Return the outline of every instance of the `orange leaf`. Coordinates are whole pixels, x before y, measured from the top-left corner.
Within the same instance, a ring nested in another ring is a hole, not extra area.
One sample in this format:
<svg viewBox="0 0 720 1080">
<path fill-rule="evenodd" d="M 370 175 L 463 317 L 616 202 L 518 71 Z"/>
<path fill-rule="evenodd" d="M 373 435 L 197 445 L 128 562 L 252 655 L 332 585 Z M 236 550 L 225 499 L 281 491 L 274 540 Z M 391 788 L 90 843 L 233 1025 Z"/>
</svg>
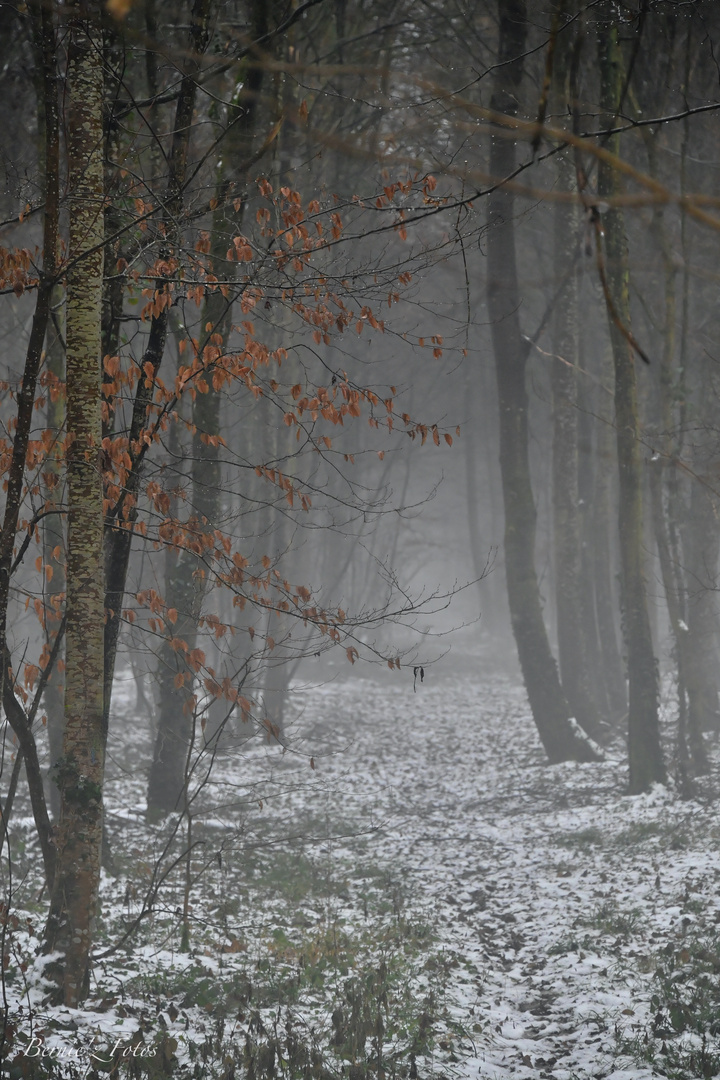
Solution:
<svg viewBox="0 0 720 1080">
<path fill-rule="evenodd" d="M 106 6 L 108 11 L 117 21 L 121 21 L 127 17 L 133 5 L 133 0 L 106 0 Z"/>
</svg>

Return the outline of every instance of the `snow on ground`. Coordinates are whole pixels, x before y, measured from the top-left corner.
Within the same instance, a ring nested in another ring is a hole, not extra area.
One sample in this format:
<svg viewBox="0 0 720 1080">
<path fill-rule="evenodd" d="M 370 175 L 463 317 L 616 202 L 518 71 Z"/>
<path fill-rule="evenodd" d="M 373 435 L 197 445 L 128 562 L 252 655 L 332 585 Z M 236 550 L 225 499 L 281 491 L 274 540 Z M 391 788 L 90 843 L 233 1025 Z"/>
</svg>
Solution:
<svg viewBox="0 0 720 1080">
<path fill-rule="evenodd" d="M 173 866 L 188 838 L 185 820 L 151 828 L 143 823 L 145 773 L 150 743 L 123 687 L 118 696 L 108 790 L 108 822 L 120 874 L 103 879 L 103 925 L 90 1002 L 82 1014 L 48 1009 L 36 960 L 5 987 L 21 1037 L 31 1021 L 46 1043 L 67 1047 L 71 1025 L 86 1050 L 91 1038 L 158 1047 L 179 1075 L 227 1075 L 210 1062 L 210 1043 L 274 1042 L 281 1074 L 293 1024 L 331 1077 L 363 1060 L 375 1073 L 499 1080 L 506 1077 L 617 1080 L 720 1075 L 717 1026 L 695 1027 L 691 1013 L 718 1007 L 720 831 L 709 778 L 692 801 L 659 786 L 646 796 L 625 796 L 626 766 L 619 743 L 602 764 L 546 766 L 523 692 L 507 678 L 448 677 L 413 688 L 409 671 L 309 687 L 288 734 L 288 751 L 255 737 L 222 746 L 212 777 L 193 802 L 193 848 L 187 897 L 187 858 Z M 15 910 L 41 920 L 30 853 L 16 866 Z M 166 875 L 131 941 L 102 958 L 142 910 L 148 887 Z M 15 930 L 16 952 L 30 954 L 39 929 Z M 32 822 L 19 816 L 14 825 L 32 853 Z M 190 952 L 181 951 L 182 905 L 188 904 Z M 74 1075 L 57 1057 L 52 1076 Z"/>
<path fill-rule="evenodd" d="M 720 905 L 703 891 L 720 875 L 715 808 L 683 802 L 662 788 L 640 798 L 623 796 L 624 764 L 546 766 L 532 727 L 523 693 L 500 681 L 489 687 L 467 680 L 450 687 L 445 683 L 410 696 L 406 687 L 375 687 L 362 682 L 329 689 L 321 700 L 354 740 L 343 754 L 321 765 L 334 784 L 345 814 L 372 815 L 380 827 L 373 844 L 373 858 L 401 872 L 412 894 L 426 907 L 454 969 L 446 991 L 449 1011 L 457 1033 L 454 1072 L 464 1076 L 536 1076 L 539 1071 L 559 1078 L 653 1076 L 653 1072 L 614 1061 L 618 1031 L 642 1030 L 649 1018 L 654 953 L 681 940 L 697 919 L 688 897 L 703 897 L 703 918 L 720 919 Z"/>
</svg>

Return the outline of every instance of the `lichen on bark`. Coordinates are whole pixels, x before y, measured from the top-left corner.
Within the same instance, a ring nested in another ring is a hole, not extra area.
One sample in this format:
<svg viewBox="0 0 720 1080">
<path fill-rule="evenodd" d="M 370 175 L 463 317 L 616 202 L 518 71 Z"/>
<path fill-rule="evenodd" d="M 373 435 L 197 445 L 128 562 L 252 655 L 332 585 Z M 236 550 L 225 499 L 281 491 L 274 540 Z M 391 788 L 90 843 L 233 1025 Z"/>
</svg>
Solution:
<svg viewBox="0 0 720 1080">
<path fill-rule="evenodd" d="M 104 769 L 103 688 L 104 653 L 103 494 L 99 455 L 101 444 L 101 313 L 103 274 L 103 87 L 101 13 L 98 4 L 83 3 L 72 9 L 69 21 L 68 64 L 66 85 L 69 231 L 69 263 L 67 277 L 67 436 L 68 536 L 67 553 L 65 723 L 62 766 L 58 773 L 61 803 L 57 840 L 57 860 L 47 931 L 47 947 L 62 958 L 52 965 L 58 984 L 58 996 L 67 1005 L 76 1006 L 88 988 L 90 953 L 97 911 L 102 831 L 102 789 Z"/>
</svg>

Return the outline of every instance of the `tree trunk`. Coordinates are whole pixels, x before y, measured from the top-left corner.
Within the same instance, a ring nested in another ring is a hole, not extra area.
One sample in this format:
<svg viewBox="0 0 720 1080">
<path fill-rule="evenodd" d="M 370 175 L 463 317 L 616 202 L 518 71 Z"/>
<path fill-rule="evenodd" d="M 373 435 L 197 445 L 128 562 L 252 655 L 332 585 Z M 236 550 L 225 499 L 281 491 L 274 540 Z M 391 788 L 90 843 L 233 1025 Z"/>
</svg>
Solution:
<svg viewBox="0 0 720 1080">
<path fill-rule="evenodd" d="M 605 282 L 615 379 L 614 399 L 619 475 L 619 522 L 623 591 L 623 622 L 628 659 L 629 703 L 628 721 L 629 789 L 632 794 L 647 791 L 653 783 L 667 781 L 659 734 L 657 673 L 648 614 L 643 552 L 643 475 L 639 439 L 639 421 L 634 351 L 628 337 L 630 321 L 628 256 L 622 211 L 612 206 L 603 216 L 604 254 L 602 248 L 602 229 L 597 228 L 598 257 Z M 616 26 L 600 26 L 598 42 L 602 100 L 606 126 L 612 126 L 623 85 L 622 68 Z M 600 197 L 611 197 L 619 193 L 619 178 L 613 167 L 604 161 L 599 163 L 598 192 Z M 608 140 L 607 149 L 617 154 L 620 139 L 616 134 Z"/>
<path fill-rule="evenodd" d="M 567 274 L 566 267 L 572 268 L 557 301 L 554 322 L 554 354 L 551 371 L 553 402 L 553 447 L 552 458 L 553 524 L 558 650 L 562 684 L 571 712 L 583 729 L 595 739 L 600 737 L 600 711 L 593 694 L 589 647 L 583 619 L 582 594 L 582 525 L 579 507 L 577 363 L 578 359 L 578 282 L 575 267 L 580 222 L 577 213 L 560 203 L 554 209 L 554 262 L 556 273 Z M 570 191 L 574 185 L 574 167 L 567 158 L 561 156 L 558 160 L 560 190 Z M 566 95 L 555 92 L 556 103 L 566 100 Z"/>
<path fill-rule="evenodd" d="M 584 637 L 587 644 L 588 656 L 592 658 L 590 665 L 590 675 L 592 679 L 592 691 L 600 716 L 612 724 L 613 712 L 610 706 L 604 671 L 604 655 L 599 636 L 595 592 L 595 523 L 594 519 L 596 478 L 599 465 L 596 452 L 597 411 L 598 391 L 594 383 L 583 378 L 578 381 L 578 494 L 581 522 L 581 549 L 580 606 Z M 581 366 L 587 370 L 588 360 L 581 338 L 580 353 Z"/>
<path fill-rule="evenodd" d="M 488 255 L 488 306 L 491 317 L 500 414 L 500 464 L 505 513 L 505 564 L 511 620 L 528 697 L 540 738 L 551 762 L 594 759 L 595 754 L 588 743 L 575 735 L 544 624 L 534 560 L 536 513 L 531 486 L 528 453 L 528 404 L 525 375 L 528 347 L 520 332 L 519 315 L 520 301 L 514 239 L 514 197 L 511 191 L 497 188 L 489 198 Z M 517 93 L 521 84 L 526 36 L 526 9 L 524 0 L 499 3 L 500 27 L 499 56 L 492 102 L 492 109 L 514 115 L 518 110 Z M 503 133 L 492 137 L 489 169 L 498 182 L 513 173 L 516 163 L 515 142 Z"/>
<path fill-rule="evenodd" d="M 51 8 L 37 0 L 33 0 L 29 7 L 42 65 L 42 115 L 45 135 L 44 158 L 44 179 L 43 266 L 26 354 L 21 388 L 17 396 L 17 413 L 11 458 L 4 487 L 6 494 L 0 541 L 0 658 L 5 651 L 12 562 L 18 521 L 23 496 L 23 485 L 29 438 L 34 412 L 36 387 L 43 356 L 43 350 L 50 313 L 51 297 L 55 282 L 59 236 L 59 161 L 60 149 L 59 112 L 55 44 L 55 29 Z M 0 681 L 4 673 L 0 664 Z"/>
<path fill-rule="evenodd" d="M 679 732 L 679 757 L 684 769 L 691 763 L 694 772 L 698 774 L 707 773 L 709 765 L 697 714 L 698 707 L 702 705 L 698 692 L 702 685 L 703 663 L 696 657 L 677 579 L 680 570 L 674 557 L 662 498 L 662 473 L 656 468 L 650 472 L 650 490 L 654 526 L 660 564 L 670 623 L 675 643 L 678 678 L 678 696 L 680 717 Z M 688 706 L 686 709 L 685 694 L 687 690 L 688 696 Z M 693 717 L 691 710 L 694 705 L 696 713 Z"/>
<path fill-rule="evenodd" d="M 146 445 L 140 438 L 145 427 L 155 385 L 154 380 L 164 356 L 168 330 L 169 306 L 165 306 L 161 312 L 153 316 L 141 367 L 152 376 L 138 381 L 129 433 L 132 467 L 121 498 L 106 517 L 107 550 L 105 603 L 108 613 L 105 634 L 105 706 L 104 723 L 107 727 L 122 608 L 137 510 L 137 501 Z M 165 198 L 166 211 L 163 222 L 168 242 L 164 255 L 175 254 L 180 237 L 180 223 L 187 166 L 187 152 L 195 105 L 199 64 L 209 42 L 212 0 L 195 0 L 190 21 L 189 44 L 176 108 Z M 166 277 L 155 281 L 155 292 L 162 293 L 172 286 Z"/>
<path fill-rule="evenodd" d="M 58 507 L 58 512 L 49 514 L 43 522 L 43 562 L 52 568 L 52 577 L 47 586 L 47 631 L 50 642 L 59 629 L 60 596 L 66 591 L 65 542 L 63 524 L 58 505 L 64 464 L 57 446 L 52 446 L 43 473 L 47 508 Z M 46 788 L 53 821 L 58 822 L 60 814 L 60 795 L 55 767 L 62 755 L 64 724 L 64 692 L 63 675 L 56 664 L 49 676 L 44 696 L 44 704 L 47 720 L 50 765 L 46 781 Z M 46 363 L 48 371 L 60 382 L 65 382 L 65 327 L 64 306 L 65 294 L 62 286 L 57 286 L 53 292 L 46 347 Z M 47 428 L 60 439 L 64 419 L 64 402 L 58 394 L 47 391 Z"/>
<path fill-rule="evenodd" d="M 104 615 L 103 566 L 103 492 L 99 458 L 101 439 L 101 314 L 103 271 L 103 91 L 101 13 L 94 4 L 75 9 L 69 21 L 67 92 L 67 136 L 70 263 L 67 278 L 67 340 L 68 524 L 65 725 L 63 755 L 58 771 L 61 800 L 56 866 L 47 931 L 47 949 L 63 956 L 51 966 L 58 980 L 63 1003 L 74 1008 L 88 990 L 89 956 L 94 934 L 98 900 L 102 830 L 102 792 L 105 750 L 103 721 Z"/>
<path fill-rule="evenodd" d="M 471 566 L 477 586 L 477 604 L 478 618 L 482 617 L 484 604 L 490 609 L 494 618 L 499 620 L 499 608 L 502 597 L 497 597 L 498 603 L 492 602 L 497 595 L 493 581 L 488 579 L 488 571 L 494 561 L 494 550 L 491 542 L 485 539 L 480 525 L 481 503 L 479 496 L 482 482 L 479 465 L 481 461 L 481 444 L 478 435 L 479 430 L 487 430 L 486 425 L 480 421 L 480 415 L 487 399 L 486 395 L 478 390 L 477 383 L 479 373 L 472 370 L 470 362 L 466 357 L 464 374 L 465 382 L 465 400 L 468 414 L 472 419 L 465 434 L 464 445 L 465 486 L 471 561 Z M 486 498 L 491 494 L 492 479 L 487 468 L 485 487 Z"/>
<path fill-rule="evenodd" d="M 46 584 L 46 632 L 49 645 L 58 632 L 65 589 L 65 549 L 63 516 L 60 510 L 64 462 L 60 444 L 64 422 L 65 400 L 56 387 L 65 381 L 65 291 L 63 283 L 55 283 L 50 294 L 45 346 L 45 366 L 54 383 L 45 388 L 47 429 L 54 434 L 56 440 L 49 450 L 42 474 L 46 516 L 42 522 L 43 565 L 52 569 L 52 577 Z M 55 46 L 55 30 L 51 11 L 35 2 L 31 7 L 36 62 L 38 153 L 43 187 L 48 191 L 48 171 L 51 185 L 58 184 L 59 162 L 46 153 L 49 138 L 58 140 L 57 76 Z M 61 756 L 64 722 L 64 698 L 62 674 L 54 664 L 46 683 L 43 703 L 47 718 L 50 767 L 46 776 L 45 793 L 54 821 L 59 820 L 60 798 L 53 767 Z"/>
<path fill-rule="evenodd" d="M 716 615 L 715 606 L 716 574 L 719 548 L 717 510 L 710 488 L 705 488 L 700 480 L 695 480 L 692 486 L 689 517 L 684 530 L 687 630 L 690 641 L 686 685 L 688 696 L 688 728 L 692 751 L 694 744 L 702 743 L 702 731 L 717 731 L 720 726 L 718 705 L 717 652 L 715 647 Z M 708 760 L 703 752 L 699 764 L 704 769 Z"/>
<path fill-rule="evenodd" d="M 610 525 L 615 513 L 612 482 L 616 456 L 613 437 L 612 406 L 606 409 L 604 395 L 599 402 L 595 457 L 596 461 L 593 501 L 590 511 L 592 554 L 592 572 L 595 606 L 602 661 L 602 674 L 606 690 L 611 719 L 616 723 L 627 715 L 627 688 L 625 672 L 618 639 L 615 573 Z M 604 354 L 602 378 L 605 383 L 605 367 L 612 368 L 611 358 Z"/>
<path fill-rule="evenodd" d="M 170 639 L 159 649 L 157 673 L 158 701 L 158 725 L 148 785 L 148 815 L 151 819 L 179 808 L 186 783 L 186 770 L 193 733 L 192 675 L 185 658 L 196 648 L 198 624 L 208 583 L 208 569 L 197 555 L 186 549 L 171 556 L 171 569 L 165 585 L 165 605 L 178 612 L 178 622 L 170 628 L 171 638 L 183 641 L 188 649 L 177 650 Z M 221 389 L 213 386 L 213 368 L 223 361 L 232 328 L 232 302 L 219 290 L 207 292 L 200 324 L 207 335 L 202 353 L 207 369 L 207 392 L 197 393 L 193 403 L 193 429 L 192 503 L 194 514 L 188 527 L 197 531 L 199 538 L 217 529 L 223 505 L 222 479 L 218 445 L 211 440 L 220 433 Z M 223 278 L 230 272 L 226 253 L 241 230 L 244 205 L 246 170 L 252 144 L 258 100 L 263 78 L 263 64 L 250 62 L 241 98 L 228 108 L 228 127 L 223 149 L 223 162 L 218 180 L 217 201 L 211 228 L 211 254 L 215 265 L 224 264 Z M 253 40 L 263 39 L 267 32 L 267 4 L 257 0 L 253 5 Z M 204 548 L 200 539 L 200 551 L 211 553 L 212 547 Z"/>
<path fill-rule="evenodd" d="M 7 625 L 14 550 L 19 515 L 23 500 L 23 488 L 31 428 L 35 407 L 35 395 L 49 319 L 57 266 L 59 211 L 60 142 L 58 85 L 56 63 L 55 25 L 52 10 L 37 0 L 32 0 L 28 7 L 40 65 L 38 121 L 44 144 L 40 149 L 44 190 L 43 266 L 26 354 L 21 387 L 17 397 L 17 413 L 10 461 L 4 486 L 6 494 L 0 541 L 0 697 L 8 719 L 18 738 L 20 746 L 4 811 L 3 836 L 7 831 L 7 824 L 20 762 L 24 762 L 37 833 L 40 839 L 47 880 L 52 882 L 55 854 L 32 725 L 15 696 L 10 672 L 11 659 L 7 645 Z"/>
<path fill-rule="evenodd" d="M 1 657 L 3 684 L 2 705 L 7 719 L 13 729 L 19 744 L 18 757 L 22 756 L 24 762 L 35 825 L 41 848 L 45 872 L 46 883 L 51 885 L 55 874 L 56 852 L 53 842 L 51 822 L 48 815 L 35 739 L 32 730 L 32 717 L 28 716 L 16 697 L 8 650 L 5 648 Z M 8 794 L 8 802 L 3 815 L 5 828 L 8 824 L 11 800 Z"/>
<path fill-rule="evenodd" d="M 660 349 L 661 363 L 656 394 L 655 413 L 657 446 L 662 450 L 650 471 L 650 489 L 654 526 L 669 618 L 675 644 L 679 714 L 678 734 L 680 767 L 685 772 L 689 764 L 696 774 L 707 773 L 709 765 L 703 738 L 703 718 L 709 713 L 717 715 L 717 691 L 708 654 L 702 644 L 708 640 L 701 627 L 703 602 L 698 607 L 688 594 L 686 578 L 688 567 L 682 567 L 680 552 L 680 529 L 684 517 L 678 482 L 678 450 L 674 412 L 676 390 L 674 368 L 676 312 L 676 272 L 663 209 L 656 208 L 652 232 L 658 243 L 663 272 L 663 288 L 657 290 L 663 297 L 662 339 Z M 700 511 L 697 522 L 692 512 L 707 502 L 707 495 L 697 483 L 693 486 L 690 519 L 685 534 L 687 556 L 698 567 L 696 539 L 700 539 L 703 555 L 708 554 L 707 535 L 717 563 L 716 529 L 711 506 L 709 518 Z M 650 176 L 658 176 L 657 149 L 654 135 L 646 133 L 645 138 L 648 154 Z M 702 589 L 698 598 L 706 598 L 709 594 Z"/>
<path fill-rule="evenodd" d="M 689 502 L 690 514 L 671 522 L 680 538 L 684 555 L 685 608 L 687 615 L 690 661 L 687 687 L 689 722 L 693 738 L 702 738 L 702 731 L 720 731 L 720 711 L 718 704 L 720 657 L 717 646 L 718 621 L 716 600 L 718 552 L 717 503 L 712 492 L 717 490 L 713 442 L 710 443 L 709 460 L 701 461 L 705 455 L 702 446 L 696 447 L 693 464 L 703 474 L 707 468 L 714 473 L 707 487 L 693 478 Z M 684 213 L 681 217 L 680 256 L 682 268 L 681 309 L 681 333 L 678 363 L 679 368 L 680 428 L 684 428 L 688 418 L 688 357 L 691 267 L 688 216 Z M 701 421 L 701 428 L 715 429 L 718 395 L 713 350 L 703 349 L 695 369 L 697 408 Z M 692 21 L 687 28 L 683 90 L 689 86 L 696 51 Z M 685 118 L 680 163 L 680 191 L 685 196 L 688 177 L 689 120 Z M 680 476 L 677 472 L 670 477 L 675 504 L 680 509 Z M 717 341 L 718 325 L 715 314 L 705 332 L 709 341 Z M 715 312 L 716 285 L 709 282 L 708 309 Z M 700 305 L 704 299 L 702 290 L 698 298 Z"/>
</svg>

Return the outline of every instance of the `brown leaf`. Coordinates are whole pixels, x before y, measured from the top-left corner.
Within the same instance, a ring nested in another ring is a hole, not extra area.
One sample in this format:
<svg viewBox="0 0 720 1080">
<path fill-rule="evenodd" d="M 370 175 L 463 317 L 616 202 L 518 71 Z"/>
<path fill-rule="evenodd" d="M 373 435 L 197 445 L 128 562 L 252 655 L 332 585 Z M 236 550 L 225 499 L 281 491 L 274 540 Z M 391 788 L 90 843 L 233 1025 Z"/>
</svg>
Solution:
<svg viewBox="0 0 720 1080">
<path fill-rule="evenodd" d="M 132 8 L 134 0 L 106 0 L 106 7 L 110 15 L 118 21 L 124 20 L 127 16 Z"/>
</svg>

